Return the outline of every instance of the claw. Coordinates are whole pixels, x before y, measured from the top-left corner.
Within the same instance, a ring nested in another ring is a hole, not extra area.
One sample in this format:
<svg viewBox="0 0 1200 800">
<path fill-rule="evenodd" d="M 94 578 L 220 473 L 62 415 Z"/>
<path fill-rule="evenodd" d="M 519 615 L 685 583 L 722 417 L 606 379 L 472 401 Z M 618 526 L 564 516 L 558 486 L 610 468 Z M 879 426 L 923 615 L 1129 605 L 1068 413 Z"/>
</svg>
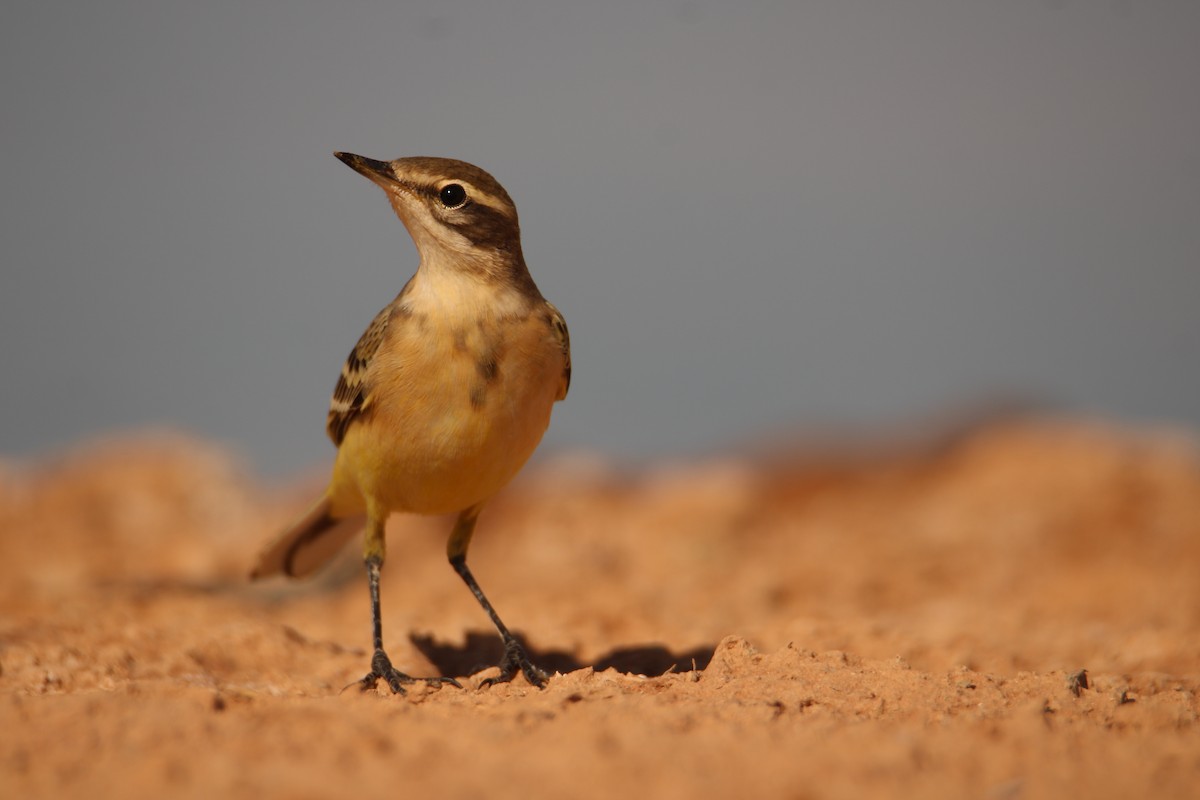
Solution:
<svg viewBox="0 0 1200 800">
<path fill-rule="evenodd" d="M 480 688 L 489 687 L 497 684 L 511 682 L 519 671 L 530 684 L 538 688 L 544 688 L 549 678 L 549 674 L 532 663 L 526 651 L 514 638 L 505 643 L 505 652 L 499 666 L 500 672 L 498 676 L 485 679 L 480 683 Z"/>
<path fill-rule="evenodd" d="M 412 677 L 394 668 L 385 652 L 380 649 L 375 651 L 371 663 L 371 671 L 358 682 L 360 691 L 365 692 L 373 690 L 381 679 L 385 681 L 393 694 L 405 694 L 404 685 L 419 682 L 424 682 L 433 686 L 439 686 L 449 684 L 461 689 L 461 685 L 456 679 L 445 677 Z"/>
</svg>

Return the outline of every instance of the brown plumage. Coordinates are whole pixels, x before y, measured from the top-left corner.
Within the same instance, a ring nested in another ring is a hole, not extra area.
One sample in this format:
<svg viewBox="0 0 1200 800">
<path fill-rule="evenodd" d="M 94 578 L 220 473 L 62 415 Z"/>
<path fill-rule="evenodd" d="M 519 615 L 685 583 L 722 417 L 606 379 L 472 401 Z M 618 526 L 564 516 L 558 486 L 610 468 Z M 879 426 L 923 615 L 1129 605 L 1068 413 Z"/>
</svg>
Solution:
<svg viewBox="0 0 1200 800">
<path fill-rule="evenodd" d="M 394 301 L 377 314 L 346 359 L 331 399 L 326 428 L 338 451 L 329 487 L 307 514 L 263 551 L 253 574 L 302 576 L 320 567 L 365 523 L 364 550 L 375 630 L 371 672 L 361 682 L 366 689 L 382 678 L 395 693 L 413 679 L 394 668 L 383 649 L 378 596 L 379 572 L 385 556 L 384 522 L 392 512 L 459 513 L 446 549 L 452 566 L 469 586 L 498 629 L 506 649 L 497 680 L 509 680 L 519 672 L 537 686 L 546 679 L 502 623 L 466 565 L 466 554 L 480 510 L 517 472 L 541 440 L 554 402 L 566 398 L 571 376 L 569 335 L 562 314 L 539 293 L 523 259 L 516 208 L 502 186 L 479 167 L 450 159 L 414 158 L 383 162 L 340 153 L 337 157 L 381 187 L 418 247 L 421 266 Z"/>
</svg>

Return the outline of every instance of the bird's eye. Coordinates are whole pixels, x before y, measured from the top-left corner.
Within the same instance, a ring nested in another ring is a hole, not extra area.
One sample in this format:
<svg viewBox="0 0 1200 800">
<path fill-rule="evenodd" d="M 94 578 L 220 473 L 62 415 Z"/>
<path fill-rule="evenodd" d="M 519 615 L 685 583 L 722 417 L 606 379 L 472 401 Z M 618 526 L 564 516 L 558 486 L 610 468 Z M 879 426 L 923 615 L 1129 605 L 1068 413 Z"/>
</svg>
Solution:
<svg viewBox="0 0 1200 800">
<path fill-rule="evenodd" d="M 465 204 L 467 197 L 466 191 L 462 185 L 456 183 L 452 183 L 445 186 L 440 190 L 439 197 L 441 203 L 447 208 L 451 209 L 458 208 Z"/>
</svg>

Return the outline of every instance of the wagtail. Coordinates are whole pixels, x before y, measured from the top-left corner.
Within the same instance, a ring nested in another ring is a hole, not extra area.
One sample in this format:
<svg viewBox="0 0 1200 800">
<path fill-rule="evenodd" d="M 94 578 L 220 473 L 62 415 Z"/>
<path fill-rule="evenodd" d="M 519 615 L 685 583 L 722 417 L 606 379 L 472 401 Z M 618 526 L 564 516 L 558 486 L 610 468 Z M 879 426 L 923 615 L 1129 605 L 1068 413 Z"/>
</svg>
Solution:
<svg viewBox="0 0 1200 800">
<path fill-rule="evenodd" d="M 328 561 L 358 530 L 364 530 L 364 555 L 372 610 L 374 650 L 369 673 L 359 682 L 365 692 L 382 679 L 395 694 L 415 680 L 458 685 L 452 678 L 412 678 L 394 667 L 383 646 L 379 593 L 380 571 L 385 559 L 385 523 L 392 512 L 458 515 L 447 544 L 448 559 L 496 626 L 505 646 L 499 675 L 486 683 L 507 682 L 520 671 L 532 685 L 543 686 L 547 679 L 498 616 L 466 564 L 467 551 L 481 510 L 516 474 L 536 448 L 549 423 L 553 403 L 566 398 L 571 376 L 569 337 L 563 316 L 537 289 L 523 258 L 516 207 L 505 190 L 487 171 L 458 160 L 424 157 L 379 161 L 348 153 L 335 153 L 340 160 L 381 187 L 421 255 L 418 269 L 397 297 L 375 317 L 348 356 L 330 402 L 326 429 L 338 450 L 329 485 L 314 507 L 263 552 L 252 575 L 257 578 L 280 573 L 293 577 L 306 576 Z"/>
</svg>

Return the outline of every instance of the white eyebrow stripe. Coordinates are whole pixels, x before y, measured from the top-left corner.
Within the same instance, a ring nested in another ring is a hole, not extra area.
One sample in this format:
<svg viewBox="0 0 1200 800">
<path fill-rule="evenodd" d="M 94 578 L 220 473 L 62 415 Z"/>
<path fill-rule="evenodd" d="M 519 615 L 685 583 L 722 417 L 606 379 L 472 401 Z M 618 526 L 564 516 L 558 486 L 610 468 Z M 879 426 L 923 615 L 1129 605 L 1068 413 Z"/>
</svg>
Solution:
<svg viewBox="0 0 1200 800">
<path fill-rule="evenodd" d="M 451 183 L 458 183 L 466 189 L 468 198 L 473 202 L 481 204 L 510 218 L 514 217 L 514 210 L 508 201 L 481 188 L 467 180 L 449 177 L 444 174 L 421 172 L 417 172 L 407 176 L 402 182 L 412 191 L 419 191 L 424 188 L 429 188 L 435 193 L 442 187 Z"/>
</svg>

